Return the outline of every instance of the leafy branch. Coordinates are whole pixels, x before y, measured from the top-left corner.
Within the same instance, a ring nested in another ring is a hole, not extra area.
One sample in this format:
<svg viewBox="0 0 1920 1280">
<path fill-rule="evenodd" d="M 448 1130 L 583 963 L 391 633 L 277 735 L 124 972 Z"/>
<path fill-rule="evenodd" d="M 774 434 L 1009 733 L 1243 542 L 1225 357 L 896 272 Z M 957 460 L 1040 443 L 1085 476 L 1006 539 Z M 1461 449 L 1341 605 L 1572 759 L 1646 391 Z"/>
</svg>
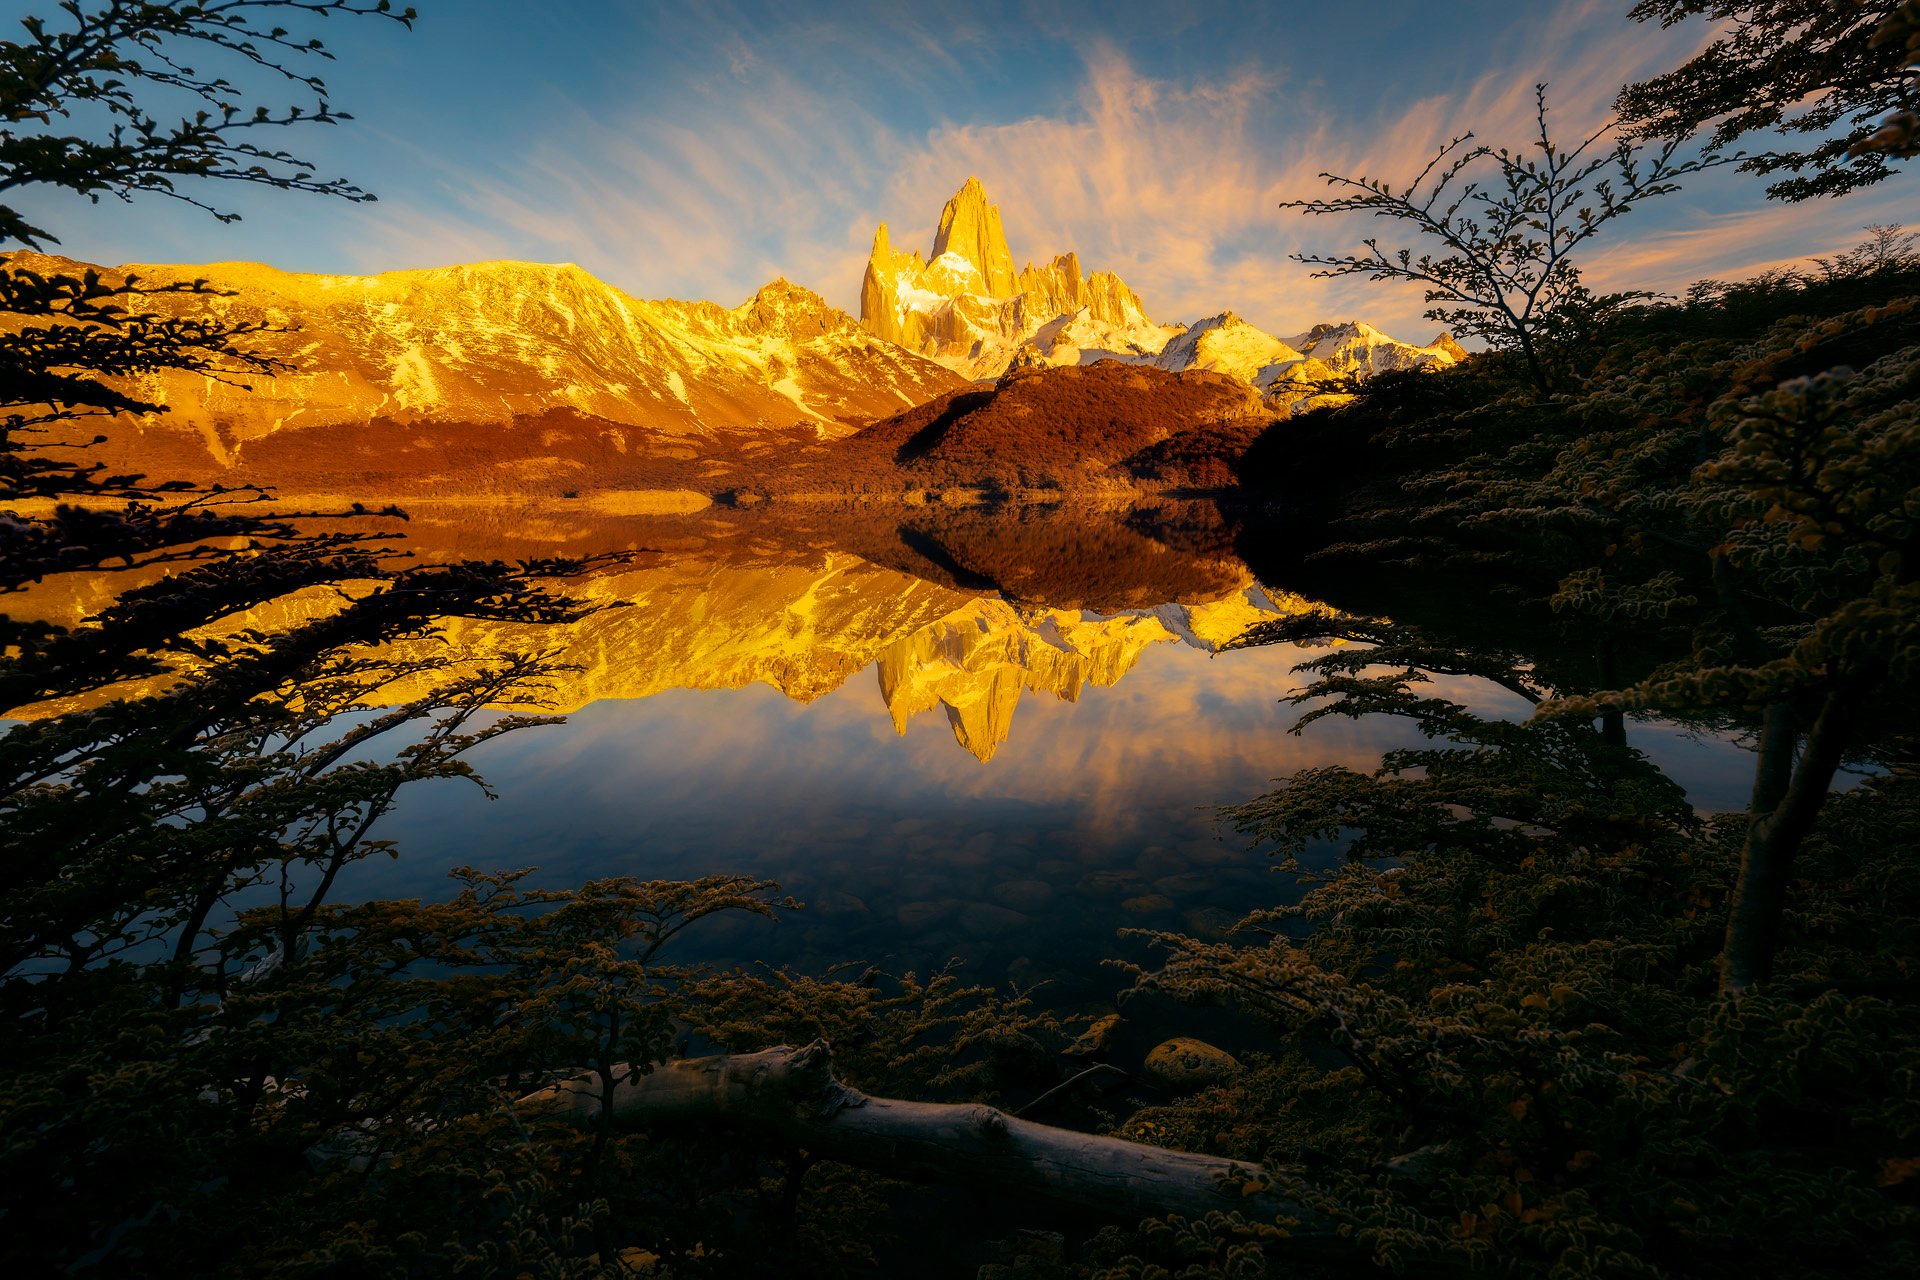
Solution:
<svg viewBox="0 0 1920 1280">
<path fill-rule="evenodd" d="M 184 178 L 236 181 L 365 201 L 374 197 L 343 178 L 319 178 L 313 165 L 292 152 L 252 141 L 255 132 L 299 123 L 330 124 L 352 117 L 333 108 L 326 81 L 301 69 L 302 60 L 332 58 L 321 40 L 298 37 L 272 20 L 282 17 L 380 16 L 410 27 L 416 16 L 412 8 L 395 10 L 388 0 L 215 0 L 189 3 L 116 0 L 94 5 L 63 0 L 64 30 L 35 15 L 20 20 L 29 39 L 0 46 L 0 193 L 32 184 L 60 186 L 96 201 L 106 194 L 128 201 L 137 193 L 157 193 L 192 204 L 229 223 L 239 218 L 175 185 Z M 313 97 L 309 105 L 248 105 L 242 85 L 189 64 L 196 50 L 241 61 L 284 79 Z M 58 239 L 0 204 L 0 237 L 36 247 Z M 176 120 L 163 120 L 139 100 L 156 87 L 184 94 L 191 103 Z"/>
<path fill-rule="evenodd" d="M 1557 146 L 1548 127 L 1547 85 L 1536 85 L 1536 136 L 1523 151 L 1476 142 L 1471 132 L 1447 142 L 1411 182 L 1399 190 L 1382 180 L 1325 173 L 1320 175 L 1340 196 L 1283 202 L 1281 206 L 1313 215 L 1359 213 L 1400 223 L 1443 248 L 1433 252 L 1384 248 L 1376 237 L 1364 240 L 1365 254 L 1295 254 L 1294 260 L 1319 268 L 1316 279 L 1355 275 L 1420 284 L 1433 307 L 1425 314 L 1458 332 L 1519 353 L 1537 389 L 1548 394 L 1558 385 L 1553 354 L 1607 311 L 1648 294 L 1636 292 L 1597 299 L 1581 282 L 1573 255 L 1608 224 L 1648 199 L 1674 192 L 1683 177 L 1737 159 L 1711 153 L 1679 159 L 1679 140 L 1648 149 L 1614 135 L 1614 124 L 1604 125 L 1568 149 Z"/>
</svg>

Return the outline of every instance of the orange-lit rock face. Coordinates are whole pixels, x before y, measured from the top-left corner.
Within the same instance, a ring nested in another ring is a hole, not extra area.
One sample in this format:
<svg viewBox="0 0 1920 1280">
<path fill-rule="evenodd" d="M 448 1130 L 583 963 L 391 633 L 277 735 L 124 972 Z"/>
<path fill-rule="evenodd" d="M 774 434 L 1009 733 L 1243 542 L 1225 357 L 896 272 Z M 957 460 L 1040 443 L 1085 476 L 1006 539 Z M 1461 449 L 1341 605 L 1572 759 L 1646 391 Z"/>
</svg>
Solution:
<svg viewBox="0 0 1920 1280">
<path fill-rule="evenodd" d="M 930 258 L 893 248 L 886 224 L 880 224 L 863 281 L 860 322 L 870 333 L 912 349 L 974 379 L 994 378 L 1011 368 L 1089 364 L 1103 360 L 1152 364 L 1171 371 L 1211 369 L 1258 388 L 1276 410 L 1300 410 L 1329 402 L 1317 385 L 1402 368 L 1450 365 L 1466 355 L 1445 333 L 1425 348 L 1397 341 L 1362 323 L 1321 324 L 1289 343 L 1259 330 L 1229 311 L 1184 326 L 1155 324 L 1138 295 L 1110 271 L 1085 275 L 1075 252 L 1059 255 L 1050 263 L 1014 271 L 998 213 L 977 178 L 970 177 L 944 207 Z"/>
<path fill-rule="evenodd" d="M 1028 265 L 1016 273 L 998 213 L 977 178 L 970 177 L 944 207 L 930 258 L 923 259 L 917 250 L 895 252 L 885 223 L 878 229 L 863 284 L 861 322 L 869 332 L 922 353 L 972 378 L 994 377 L 1031 344 L 1049 364 L 1075 364 L 1106 354 L 1135 360 L 1152 357 L 1178 329 L 1154 325 L 1139 297 L 1111 272 L 1084 276 L 1076 254 L 1067 253 L 1042 266 Z"/>
<path fill-rule="evenodd" d="M 944 206 L 931 255 L 936 262 L 950 254 L 955 254 L 969 264 L 982 282 L 986 294 L 993 297 L 1009 297 L 1015 292 L 1013 264 L 1002 226 L 999 208 L 988 202 L 984 189 L 977 178 L 969 177 L 963 188 Z"/>
<path fill-rule="evenodd" d="M 248 338 L 248 346 L 291 367 L 274 378 L 246 378 L 244 388 L 182 373 L 137 380 L 132 389 L 171 410 L 140 429 L 165 435 L 192 433 L 218 465 L 233 465 L 252 442 L 274 435 L 370 422 L 496 424 L 563 410 L 648 435 L 684 438 L 803 425 L 824 436 L 846 434 L 848 420 L 867 421 L 924 401 L 959 384 L 952 372 L 875 338 L 813 292 L 779 279 L 739 306 L 634 299 L 574 266 L 492 262 L 364 277 L 296 274 L 246 263 L 115 268 L 157 285 L 202 278 L 230 296 L 176 295 L 145 299 L 154 310 L 266 323 L 276 330 Z M 77 272 L 85 265 L 42 255 L 16 254 L 11 261 L 42 273 Z"/>
</svg>

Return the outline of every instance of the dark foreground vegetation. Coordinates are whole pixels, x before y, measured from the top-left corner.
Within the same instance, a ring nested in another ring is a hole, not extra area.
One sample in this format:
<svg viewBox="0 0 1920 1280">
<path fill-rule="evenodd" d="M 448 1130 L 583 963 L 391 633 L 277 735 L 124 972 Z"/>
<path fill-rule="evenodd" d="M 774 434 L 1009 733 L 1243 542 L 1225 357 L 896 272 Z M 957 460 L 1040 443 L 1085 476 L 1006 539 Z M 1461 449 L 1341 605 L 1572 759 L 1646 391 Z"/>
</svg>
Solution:
<svg viewBox="0 0 1920 1280">
<path fill-rule="evenodd" d="M 1347 841 L 1348 866 L 1265 924 L 1281 936 L 1249 947 L 1164 939 L 1170 962 L 1149 984 L 1251 1007 L 1289 1046 L 1227 1090 L 1132 1122 L 1308 1171 L 1299 1181 L 1389 1261 L 1573 1274 L 1896 1274 L 1915 1265 L 1920 1220 L 1913 1165 L 1920 882 L 1911 859 L 1920 779 L 1914 750 L 1912 497 L 1920 478 L 1913 417 L 1920 392 L 1920 268 L 1907 239 L 1883 234 L 1846 259 L 1619 314 L 1601 331 L 1576 391 L 1542 403 L 1522 362 L 1489 355 L 1444 376 L 1376 380 L 1350 408 L 1305 419 L 1251 451 L 1244 467 L 1281 500 L 1286 532 L 1244 538 L 1257 570 L 1341 610 L 1275 626 L 1245 642 L 1337 636 L 1359 644 L 1312 662 L 1307 714 L 1411 716 L 1434 747 L 1390 756 L 1373 775 L 1317 770 L 1234 812 L 1234 823 L 1290 858 L 1321 838 Z M 1748 811 L 1704 817 L 1634 747 L 1641 715 L 1744 736 L 1758 753 Z M 1424 686 L 1458 673 L 1497 681 L 1536 706 L 1527 723 L 1486 722 Z"/>
<path fill-rule="evenodd" d="M 1920 1265 L 1920 879 L 1913 856 L 1920 787 L 1914 739 L 1920 446 L 1920 264 L 1897 230 L 1807 272 L 1697 289 L 1682 302 L 1592 298 L 1556 246 L 1515 253 L 1533 219 L 1581 182 L 1503 163 L 1520 239 L 1460 232 L 1433 258 L 1364 258 L 1332 269 L 1419 272 L 1447 308 L 1479 309 L 1492 351 L 1447 374 L 1380 378 L 1349 408 L 1284 424 L 1238 461 L 1247 505 L 1278 509 L 1242 539 L 1263 577 L 1333 603 L 1245 640 L 1345 640 L 1308 666 L 1307 714 L 1410 716 L 1433 740 L 1368 772 L 1300 774 L 1228 815 L 1270 857 L 1340 851 L 1298 907 L 1256 912 L 1224 943 L 1165 934 L 1139 988 L 1245 1012 L 1267 1051 L 1184 1101 L 1103 1120 L 1123 1138 L 1246 1162 L 1232 1210 L 1111 1222 L 1060 1210 L 1073 1238 L 1012 1251 L 995 1276 L 1353 1275 L 1381 1265 L 1420 1275 L 1911 1275 Z M 830 1041 L 841 1082 L 892 1097 L 1033 1097 L 1061 1080 L 1066 1029 L 1028 1003 L 940 976 L 713 972 L 674 961 L 681 931 L 714 913 L 790 910 L 774 885 L 734 877 L 533 891 L 517 870 L 463 871 L 442 902 L 338 900 L 353 862 L 390 853 L 376 823 L 412 781 L 466 777 L 469 748 L 536 722 L 487 708 L 537 705 L 550 654 L 394 665 L 379 642 L 428 635 L 445 616 L 562 620 L 576 607 L 543 587 L 578 562 L 417 566 L 393 558 L 359 513 L 276 510 L 270 497 L 119 476 L 47 441 L 88 416 L 151 412 L 112 378 L 158 367 L 263 377 L 241 331 L 128 314 L 138 286 L 6 268 L 0 362 L 1 590 L 17 596 L 56 575 L 130 570 L 137 585 L 78 628 L 5 617 L 0 709 L 114 689 L 134 695 L 0 734 L 0 1254 L 18 1274 L 400 1276 L 873 1274 L 900 1199 L 883 1174 L 824 1158 L 792 1125 L 721 1108 L 684 1123 L 621 1124 L 614 1100 L 669 1056 Z M 100 3 L 27 27 L 0 61 L 0 175 L 90 195 L 183 194 L 174 184 L 229 179 L 359 198 L 250 138 L 292 120 L 187 67 L 185 52 L 279 70 L 331 120 L 310 45 L 277 22 L 403 14 L 357 0 Z M 1765 39 L 1848 41 L 1847 111 L 1901 106 L 1916 5 L 1855 6 L 1844 30 L 1787 0 L 1748 7 Z M 1752 739 L 1757 770 L 1747 812 L 1702 817 L 1635 746 L 1649 716 Z M 1897 116 L 1799 164 L 1864 184 L 1913 143 Z M 1490 679 L 1535 707 L 1524 722 L 1474 717 L 1431 680 Z M 300 593 L 327 602 L 275 634 L 221 631 L 220 622 Z M 901 449 L 983 448 L 945 408 Z M 430 674 L 438 691 L 402 708 L 364 709 L 369 690 Z M 576 1115 L 518 1101 L 559 1080 L 601 1105 Z M 1708 58 L 1674 83 L 1712 104 L 1731 71 Z M 105 142 L 56 133 L 81 108 L 124 126 Z M 0 233 L 31 247 L 54 239 L 0 208 Z M 178 127 L 147 115 L 147 94 L 189 99 Z M 1674 2 L 1635 11 L 1675 19 L 1714 6 Z"/>
</svg>

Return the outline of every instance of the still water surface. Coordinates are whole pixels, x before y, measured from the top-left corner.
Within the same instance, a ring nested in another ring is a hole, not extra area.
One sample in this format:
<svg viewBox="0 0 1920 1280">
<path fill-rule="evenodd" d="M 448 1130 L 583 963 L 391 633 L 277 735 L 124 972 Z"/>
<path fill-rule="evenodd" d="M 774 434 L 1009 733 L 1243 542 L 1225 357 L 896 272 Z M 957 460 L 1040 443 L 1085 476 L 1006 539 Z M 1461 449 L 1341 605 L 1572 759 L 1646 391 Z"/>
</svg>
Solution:
<svg viewBox="0 0 1920 1280">
<path fill-rule="evenodd" d="M 760 546 L 745 562 L 694 546 L 595 581 L 597 598 L 633 602 L 568 630 L 564 642 L 581 668 L 558 691 L 568 722 L 506 735 L 471 757 L 500 798 L 451 782 L 416 786 L 382 828 L 405 856 L 362 866 L 359 894 L 436 897 L 451 867 L 539 867 L 535 882 L 559 887 L 610 874 L 667 879 L 729 872 L 773 879 L 808 906 L 775 922 L 715 918 L 688 932 L 682 955 L 820 966 L 853 960 L 918 971 L 957 958 L 979 982 L 1047 982 L 1049 1000 L 1077 1004 L 1122 985 L 1106 957 L 1143 954 L 1117 932 L 1136 926 L 1214 935 L 1247 910 L 1297 897 L 1295 887 L 1217 818 L 1218 807 L 1250 799 L 1296 769 L 1333 764 L 1369 770 L 1384 750 L 1420 741 L 1410 726 L 1384 718 L 1322 720 L 1293 736 L 1299 710 L 1282 702 L 1306 653 L 1289 645 L 1219 651 L 1244 626 L 1303 604 L 1212 547 L 1195 570 L 1193 591 L 1168 590 L 1167 563 L 1154 563 L 1147 597 L 1126 587 L 1127 562 L 1104 565 L 1101 600 L 1133 599 L 1125 610 L 1017 599 L 849 556 Z M 1741 805 L 1750 765 L 1740 749 L 1644 723 L 1631 734 L 1707 811 Z M 1433 689 L 1485 714 L 1520 717 L 1525 704 L 1497 686 L 1461 677 Z M 498 649 L 500 637 L 456 630 L 456 642 Z"/>
</svg>

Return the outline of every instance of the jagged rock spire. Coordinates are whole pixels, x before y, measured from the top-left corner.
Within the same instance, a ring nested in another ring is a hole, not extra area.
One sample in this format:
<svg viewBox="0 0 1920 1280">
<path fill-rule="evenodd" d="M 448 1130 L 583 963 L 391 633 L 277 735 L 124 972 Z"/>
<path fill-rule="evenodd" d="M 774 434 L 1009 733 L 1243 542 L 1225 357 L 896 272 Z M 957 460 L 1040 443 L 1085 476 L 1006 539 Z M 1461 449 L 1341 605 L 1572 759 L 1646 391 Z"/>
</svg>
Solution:
<svg viewBox="0 0 1920 1280">
<path fill-rule="evenodd" d="M 990 204 L 983 186 L 976 177 L 969 176 L 961 188 L 944 206 L 933 246 L 933 258 L 955 251 L 981 273 L 987 296 L 1003 298 L 1016 294 L 1014 266 L 997 206 Z"/>
<path fill-rule="evenodd" d="M 1095 349 L 1148 357 L 1165 343 L 1167 334 L 1149 320 L 1140 298 L 1113 274 L 1102 272 L 1084 274 L 1076 254 L 1064 252 L 1049 264 L 1016 271 L 999 214 L 977 177 L 969 177 L 943 208 L 930 258 L 896 248 L 884 223 L 877 229 L 861 292 L 861 324 L 869 333 L 928 355 L 974 377 L 993 377 L 1002 372 L 1014 349 L 1040 331 L 1074 321 Z"/>
</svg>

